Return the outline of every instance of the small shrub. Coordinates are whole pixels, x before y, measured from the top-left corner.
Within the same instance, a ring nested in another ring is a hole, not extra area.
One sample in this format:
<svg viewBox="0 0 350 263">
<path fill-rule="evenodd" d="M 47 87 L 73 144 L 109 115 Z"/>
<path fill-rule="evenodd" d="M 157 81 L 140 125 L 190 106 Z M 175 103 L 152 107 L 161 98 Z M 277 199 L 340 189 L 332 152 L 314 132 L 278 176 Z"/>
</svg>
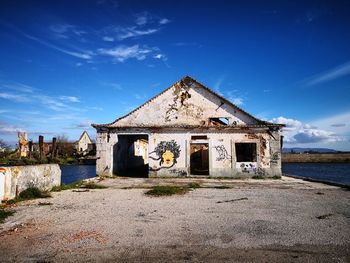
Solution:
<svg viewBox="0 0 350 263">
<path fill-rule="evenodd" d="M 3 223 L 6 218 L 13 215 L 15 212 L 11 210 L 6 210 L 2 208 L 0 208 L 0 223 Z"/>
<path fill-rule="evenodd" d="M 276 175 L 271 178 L 273 179 L 281 179 L 281 176 Z"/>
<path fill-rule="evenodd" d="M 189 189 L 188 187 L 170 186 L 163 186 L 157 185 L 159 186 L 155 186 L 150 190 L 145 193 L 146 195 L 157 196 L 168 196 L 176 194 L 183 194 L 187 193 Z"/>
<path fill-rule="evenodd" d="M 36 187 L 31 187 L 24 190 L 25 191 L 20 192 L 19 196 L 19 200 L 26 200 L 40 198 L 46 198 L 51 197 L 50 193 L 43 191 Z"/>
<path fill-rule="evenodd" d="M 194 188 L 192 189 L 199 188 L 202 186 L 198 183 L 196 182 L 190 182 L 188 185 L 189 188 Z"/>
</svg>

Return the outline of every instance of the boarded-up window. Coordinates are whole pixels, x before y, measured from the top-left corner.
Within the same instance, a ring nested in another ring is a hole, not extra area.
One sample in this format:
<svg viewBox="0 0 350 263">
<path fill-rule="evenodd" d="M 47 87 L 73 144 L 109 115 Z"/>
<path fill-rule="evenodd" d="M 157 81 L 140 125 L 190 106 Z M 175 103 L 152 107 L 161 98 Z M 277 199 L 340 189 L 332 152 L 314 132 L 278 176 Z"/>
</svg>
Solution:
<svg viewBox="0 0 350 263">
<path fill-rule="evenodd" d="M 256 143 L 236 143 L 235 146 L 236 154 L 236 158 L 237 162 L 256 162 L 257 160 L 256 147 Z"/>
</svg>

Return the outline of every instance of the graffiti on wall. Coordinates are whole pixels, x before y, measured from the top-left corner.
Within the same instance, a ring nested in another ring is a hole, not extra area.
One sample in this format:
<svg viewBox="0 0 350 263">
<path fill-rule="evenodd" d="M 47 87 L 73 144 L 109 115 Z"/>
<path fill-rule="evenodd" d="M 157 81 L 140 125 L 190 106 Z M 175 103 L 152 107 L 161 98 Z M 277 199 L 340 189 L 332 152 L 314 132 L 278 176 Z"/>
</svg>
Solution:
<svg viewBox="0 0 350 263">
<path fill-rule="evenodd" d="M 274 164 L 278 164 L 278 162 L 280 159 L 280 152 L 278 151 L 276 152 L 275 152 L 271 155 L 271 159 L 270 162 Z"/>
<path fill-rule="evenodd" d="M 149 168 L 153 171 L 157 171 L 164 168 L 169 168 L 173 167 L 176 163 L 181 151 L 179 146 L 176 141 L 172 140 L 170 141 L 162 141 L 156 146 L 154 151 L 150 153 L 150 157 L 151 159 L 159 161 L 159 165 L 160 167 L 155 169 L 151 168 Z M 156 157 L 151 156 L 156 154 Z"/>
<path fill-rule="evenodd" d="M 254 163 L 243 163 L 243 162 L 239 164 L 239 168 L 240 167 L 242 172 L 245 173 L 255 173 L 256 169 L 256 164 Z"/>
<path fill-rule="evenodd" d="M 219 146 L 214 146 L 215 150 L 216 149 L 218 156 L 216 159 L 216 161 L 220 161 L 229 160 L 231 159 L 231 155 L 229 155 L 224 145 L 217 145 Z"/>
</svg>

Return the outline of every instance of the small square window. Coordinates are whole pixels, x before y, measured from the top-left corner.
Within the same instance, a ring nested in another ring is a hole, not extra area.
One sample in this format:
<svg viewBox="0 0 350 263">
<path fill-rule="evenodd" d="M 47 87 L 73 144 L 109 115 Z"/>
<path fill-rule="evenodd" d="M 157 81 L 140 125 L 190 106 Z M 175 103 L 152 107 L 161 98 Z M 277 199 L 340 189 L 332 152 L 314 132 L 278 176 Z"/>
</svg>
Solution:
<svg viewBox="0 0 350 263">
<path fill-rule="evenodd" d="M 236 154 L 236 158 L 237 162 L 255 162 L 257 161 L 256 144 L 257 143 L 236 143 L 235 146 Z"/>
</svg>

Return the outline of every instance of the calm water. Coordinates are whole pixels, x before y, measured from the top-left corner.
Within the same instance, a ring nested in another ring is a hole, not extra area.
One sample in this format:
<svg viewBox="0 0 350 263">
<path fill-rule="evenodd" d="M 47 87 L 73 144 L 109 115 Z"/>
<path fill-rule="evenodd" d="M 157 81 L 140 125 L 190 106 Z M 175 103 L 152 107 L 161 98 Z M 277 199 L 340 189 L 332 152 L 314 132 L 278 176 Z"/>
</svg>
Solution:
<svg viewBox="0 0 350 263">
<path fill-rule="evenodd" d="M 282 167 L 282 171 L 287 174 L 295 175 L 305 177 L 327 181 L 340 183 L 350 185 L 350 164 L 348 163 L 335 164 L 319 163 L 285 163 Z M 61 165 L 62 175 L 62 183 L 67 184 L 96 176 L 96 165 Z"/>
<path fill-rule="evenodd" d="M 95 177 L 96 175 L 96 166 L 94 165 L 60 165 L 60 166 L 62 173 L 61 179 L 62 183 L 67 184 L 89 178 Z"/>
<path fill-rule="evenodd" d="M 286 163 L 282 165 L 282 169 L 283 173 L 321 180 L 333 182 L 350 185 L 350 163 L 318 163 Z"/>
</svg>

